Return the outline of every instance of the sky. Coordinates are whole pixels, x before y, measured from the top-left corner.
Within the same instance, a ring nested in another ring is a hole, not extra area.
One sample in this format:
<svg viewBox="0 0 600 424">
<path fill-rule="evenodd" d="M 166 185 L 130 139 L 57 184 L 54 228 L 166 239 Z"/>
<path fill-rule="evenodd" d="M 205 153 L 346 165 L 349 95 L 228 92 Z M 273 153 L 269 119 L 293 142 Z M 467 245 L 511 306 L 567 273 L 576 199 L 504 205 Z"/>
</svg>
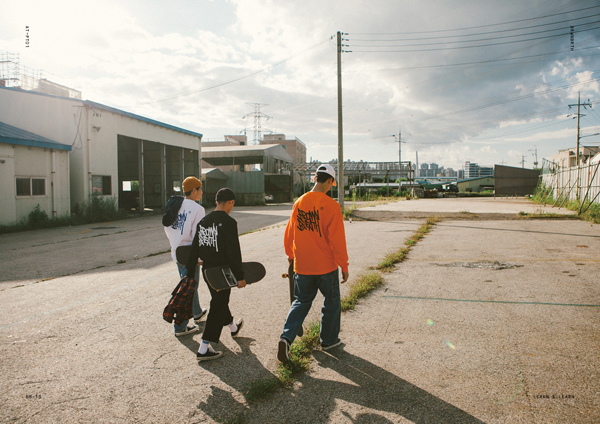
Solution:
<svg viewBox="0 0 600 424">
<path fill-rule="evenodd" d="M 81 90 L 83 98 L 203 134 L 203 141 L 222 141 L 225 135 L 246 134 L 253 141 L 255 104 L 260 104 L 262 130 L 299 138 L 307 145 L 307 159 L 327 162 L 338 158 L 337 31 L 343 33 L 342 73 L 343 159 L 357 161 L 415 161 L 460 169 L 467 160 L 487 167 L 496 164 L 531 168 L 560 150 L 576 146 L 578 95 L 585 107 L 581 107 L 580 134 L 583 145 L 600 145 L 600 117 L 600 3 L 596 0 L 376 0 L 306 0 L 299 2 L 276 0 L 68 0 L 19 2 L 0 0 L 0 53 L 18 53 L 21 65 L 41 71 L 47 79 Z"/>
</svg>

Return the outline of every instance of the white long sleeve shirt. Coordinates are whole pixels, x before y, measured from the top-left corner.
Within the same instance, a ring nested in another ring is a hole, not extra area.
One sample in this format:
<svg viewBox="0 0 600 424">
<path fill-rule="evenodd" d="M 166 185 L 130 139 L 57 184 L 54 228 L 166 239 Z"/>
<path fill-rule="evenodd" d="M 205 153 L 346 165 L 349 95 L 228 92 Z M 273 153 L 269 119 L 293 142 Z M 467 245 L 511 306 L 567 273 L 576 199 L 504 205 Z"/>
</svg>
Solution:
<svg viewBox="0 0 600 424">
<path fill-rule="evenodd" d="M 164 227 L 165 232 L 170 242 L 172 259 L 176 262 L 176 251 L 177 247 L 182 246 L 191 245 L 193 241 L 198 223 L 205 215 L 205 209 L 200 205 L 194 201 L 189 199 L 184 199 L 179 210 L 177 218 L 173 224 L 169 227 Z"/>
</svg>

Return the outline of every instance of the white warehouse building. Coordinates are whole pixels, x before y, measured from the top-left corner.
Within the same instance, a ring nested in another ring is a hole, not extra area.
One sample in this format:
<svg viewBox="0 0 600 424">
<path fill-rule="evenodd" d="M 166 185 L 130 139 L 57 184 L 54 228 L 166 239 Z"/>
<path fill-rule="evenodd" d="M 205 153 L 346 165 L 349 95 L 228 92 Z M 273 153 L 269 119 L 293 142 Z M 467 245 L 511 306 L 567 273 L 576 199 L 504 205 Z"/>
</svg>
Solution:
<svg viewBox="0 0 600 424">
<path fill-rule="evenodd" d="M 181 194 L 181 183 L 186 176 L 200 176 L 202 134 L 197 133 L 90 101 L 0 86 L 0 124 L 5 126 L 0 134 L 0 161 L 1 191 L 0 224 L 11 224 L 28 215 L 38 204 L 50 216 L 69 214 L 75 205 L 90 200 L 93 195 L 116 198 L 120 208 L 152 209 L 163 208 L 171 194 Z M 30 182 L 29 192 L 25 188 L 27 178 Z M 47 190 L 40 190 L 43 179 Z M 66 172 L 70 178 L 62 177 Z"/>
</svg>

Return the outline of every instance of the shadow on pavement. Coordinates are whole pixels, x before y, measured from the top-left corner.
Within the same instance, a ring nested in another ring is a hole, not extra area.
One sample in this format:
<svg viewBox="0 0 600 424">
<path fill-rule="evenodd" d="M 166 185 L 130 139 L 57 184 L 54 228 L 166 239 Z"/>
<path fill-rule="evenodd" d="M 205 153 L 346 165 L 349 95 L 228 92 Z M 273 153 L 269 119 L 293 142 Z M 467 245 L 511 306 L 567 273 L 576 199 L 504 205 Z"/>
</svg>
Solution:
<svg viewBox="0 0 600 424">
<path fill-rule="evenodd" d="M 368 408 L 400 415 L 414 423 L 421 424 L 445 424 L 454 423 L 459 424 L 484 423 L 466 412 L 385 370 L 361 358 L 351 354 L 341 349 L 328 353 L 317 351 L 313 354 L 321 367 L 333 370 L 352 382 L 353 384 L 321 380 L 315 380 L 305 385 L 309 387 L 316 385 L 316 392 L 323 393 L 330 393 L 334 395 L 330 400 L 330 411 L 336 407 L 336 399 Z M 390 422 L 383 417 L 374 418 L 373 414 L 361 414 L 354 422 Z"/>
<path fill-rule="evenodd" d="M 212 345 L 216 350 L 223 351 L 223 357 L 214 361 L 199 362 L 198 365 L 219 378 L 223 383 L 246 396 L 249 388 L 249 383 L 260 380 L 276 378 L 258 359 L 252 352 L 250 348 L 256 339 L 245 337 L 238 337 L 234 339 L 242 352 L 234 352 L 226 347 L 221 342 L 218 346 Z M 204 401 L 197 404 L 197 412 L 201 411 L 217 422 L 228 422 L 233 421 L 242 414 L 246 414 L 252 410 L 252 403 L 248 407 L 246 403 L 236 401 L 232 393 L 215 386 L 211 386 L 212 393 Z"/>
<path fill-rule="evenodd" d="M 314 378 L 309 374 L 300 377 L 300 388 L 281 394 L 275 399 L 246 403 L 238 402 L 232 393 L 214 386 L 211 387 L 212 392 L 205 402 L 198 403 L 197 408 L 216 421 L 246 419 L 250 422 L 258 422 L 262 419 L 268 422 L 283 422 L 294 417 L 296 422 L 325 423 L 334 419 L 333 414 L 344 403 L 352 404 L 371 411 L 361 411 L 354 419 L 347 411 L 340 411 L 351 423 L 392 423 L 389 419 L 372 411 L 373 410 L 399 415 L 416 424 L 480 424 L 485 423 L 466 412 L 385 370 L 363 359 L 340 349 L 330 353 L 315 351 L 314 356 L 321 368 L 329 368 L 342 376 L 351 383 Z M 226 384 L 241 393 L 246 393 L 248 381 L 257 381 L 249 375 L 254 367 L 267 378 L 273 376 L 250 351 L 249 347 L 253 339 L 243 339 L 238 339 L 243 354 L 237 355 L 225 348 L 223 360 L 199 365 L 218 377 Z M 232 356 L 239 358 L 232 361 Z"/>
</svg>

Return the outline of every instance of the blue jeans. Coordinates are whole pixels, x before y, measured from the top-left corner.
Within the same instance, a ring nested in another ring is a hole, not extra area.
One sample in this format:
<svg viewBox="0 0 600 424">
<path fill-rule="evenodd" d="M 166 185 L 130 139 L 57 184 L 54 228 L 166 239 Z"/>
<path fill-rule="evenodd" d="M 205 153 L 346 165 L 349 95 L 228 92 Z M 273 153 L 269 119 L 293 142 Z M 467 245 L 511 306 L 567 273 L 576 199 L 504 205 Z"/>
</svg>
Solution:
<svg viewBox="0 0 600 424">
<path fill-rule="evenodd" d="M 195 319 L 201 316 L 202 310 L 199 303 L 198 293 L 196 289 L 194 294 L 193 303 L 193 313 Z M 189 320 L 182 321 L 181 327 L 174 324 L 174 328 L 175 332 L 179 332 L 185 330 L 188 324 Z M 183 265 L 177 264 L 178 270 L 181 279 L 187 275 L 187 268 Z M 200 267 L 196 265 L 196 276 L 195 274 L 196 281 L 199 281 L 199 275 Z"/>
<path fill-rule="evenodd" d="M 281 336 L 290 342 L 293 342 L 305 319 L 312 306 L 312 303 L 318 291 L 320 291 L 324 297 L 321 313 L 320 343 L 325 344 L 332 344 L 336 342 L 339 337 L 341 313 L 341 306 L 338 269 L 327 274 L 319 275 L 307 275 L 295 274 L 295 293 L 296 299 L 291 306 L 284 326 L 284 330 Z"/>
</svg>

